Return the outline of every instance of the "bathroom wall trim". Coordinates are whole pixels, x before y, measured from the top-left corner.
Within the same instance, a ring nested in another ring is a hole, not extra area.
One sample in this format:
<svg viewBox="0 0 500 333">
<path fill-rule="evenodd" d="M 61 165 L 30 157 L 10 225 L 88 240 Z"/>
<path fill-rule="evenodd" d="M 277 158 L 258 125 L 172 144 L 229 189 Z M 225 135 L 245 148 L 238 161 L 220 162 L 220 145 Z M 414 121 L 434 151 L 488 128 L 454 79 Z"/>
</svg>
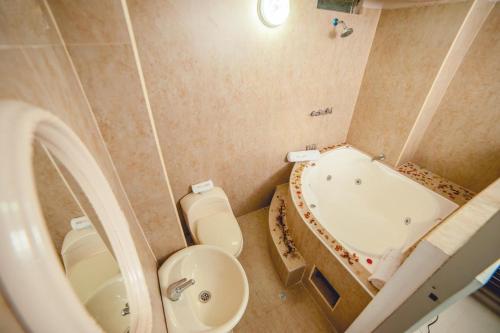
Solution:
<svg viewBox="0 0 500 333">
<path fill-rule="evenodd" d="M 404 145 L 396 162 L 396 167 L 411 160 L 416 152 L 420 143 L 452 80 L 479 31 L 496 3 L 485 0 L 475 0 L 468 12 L 458 31 L 452 44 L 446 55 L 421 107 L 417 117 L 409 133 Z"/>
<path fill-rule="evenodd" d="M 119 175 L 103 136 L 94 113 L 87 95 L 84 89 L 79 75 L 77 71 L 72 58 L 69 53 L 66 43 L 63 37 L 58 24 L 48 3 L 47 0 L 43 0 L 43 3 L 51 20 L 64 51 L 65 54 L 80 90 L 87 106 L 88 110 L 99 136 L 100 141 L 103 142 L 103 149 L 109 162 L 113 172 L 116 176 L 115 178 L 120 189 L 129 207 L 134 220 L 133 223 L 135 223 L 140 231 L 145 243 L 146 243 L 150 253 L 155 262 L 157 261 L 156 257 L 148 241 L 143 229 L 140 224 L 124 186 Z"/>
<path fill-rule="evenodd" d="M 157 128 L 151 106 L 148 92 L 140 59 L 132 23 L 126 0 L 121 0 L 121 3 L 125 20 L 136 65 L 142 91 L 151 127 L 161 166 L 162 171 L 169 195 L 168 204 L 172 205 L 180 235 L 184 235 L 184 234 L 180 219 L 175 202 L 173 193 L 168 176 L 163 154 L 158 135 Z M 187 248 L 187 242 L 185 237 L 182 237 L 183 244 Z"/>
</svg>

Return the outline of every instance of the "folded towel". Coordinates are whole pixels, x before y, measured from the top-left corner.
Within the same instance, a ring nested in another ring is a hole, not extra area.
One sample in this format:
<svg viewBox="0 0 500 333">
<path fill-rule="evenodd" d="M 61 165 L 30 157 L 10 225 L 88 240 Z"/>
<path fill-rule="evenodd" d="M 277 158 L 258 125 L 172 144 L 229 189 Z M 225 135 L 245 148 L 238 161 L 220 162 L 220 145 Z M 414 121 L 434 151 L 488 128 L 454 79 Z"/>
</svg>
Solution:
<svg viewBox="0 0 500 333">
<path fill-rule="evenodd" d="M 320 158 L 320 154 L 319 150 L 308 150 L 304 151 L 288 152 L 287 157 L 288 162 L 292 162 L 311 161 L 317 160 Z"/>
<path fill-rule="evenodd" d="M 388 249 L 384 254 L 378 264 L 374 272 L 368 279 L 377 289 L 381 289 L 385 284 L 392 276 L 396 271 L 401 264 L 403 260 L 403 254 L 402 249 Z"/>
</svg>

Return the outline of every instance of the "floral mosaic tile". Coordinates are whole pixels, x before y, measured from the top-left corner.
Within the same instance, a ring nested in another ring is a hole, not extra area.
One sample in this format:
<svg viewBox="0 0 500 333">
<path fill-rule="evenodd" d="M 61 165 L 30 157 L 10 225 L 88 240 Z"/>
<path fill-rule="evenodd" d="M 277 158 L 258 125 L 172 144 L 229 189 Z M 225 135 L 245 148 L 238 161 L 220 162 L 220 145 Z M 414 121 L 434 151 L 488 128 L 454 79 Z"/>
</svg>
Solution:
<svg viewBox="0 0 500 333">
<path fill-rule="evenodd" d="M 270 207 L 270 229 L 271 235 L 281 257 L 287 267 L 294 267 L 304 263 L 304 259 L 296 248 L 295 243 L 289 231 L 288 224 L 286 219 L 287 209 L 284 198 L 279 194 L 277 194 Z"/>
<path fill-rule="evenodd" d="M 397 168 L 397 171 L 437 193 L 449 199 L 459 205 L 463 205 L 473 197 L 475 193 L 442 177 L 434 173 L 411 162 L 407 162 Z"/>
</svg>

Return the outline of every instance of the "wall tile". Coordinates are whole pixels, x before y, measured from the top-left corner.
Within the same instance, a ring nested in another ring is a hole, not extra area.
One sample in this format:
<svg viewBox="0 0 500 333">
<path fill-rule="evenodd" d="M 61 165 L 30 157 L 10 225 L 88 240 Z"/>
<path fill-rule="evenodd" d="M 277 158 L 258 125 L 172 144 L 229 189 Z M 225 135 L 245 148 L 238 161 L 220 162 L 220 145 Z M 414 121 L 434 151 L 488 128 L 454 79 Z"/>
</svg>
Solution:
<svg viewBox="0 0 500 333">
<path fill-rule="evenodd" d="M 63 165 L 53 156 L 52 157 L 57 165 L 58 170 L 60 173 L 60 177 L 62 177 L 67 184 L 79 205 L 82 211 L 87 217 L 89 219 L 101 238 L 108 248 L 109 251 L 114 254 L 111 244 L 101 222 L 96 213 L 92 205 L 78 183 L 74 178 L 67 168 Z"/>
<path fill-rule="evenodd" d="M 491 12 L 465 57 L 463 62 L 454 77 L 435 115 L 424 136 L 414 157 L 415 162 L 465 187 L 478 192 L 482 190 L 500 176 L 500 97 L 499 93 L 500 89 L 500 7 L 498 3 Z"/>
<path fill-rule="evenodd" d="M 385 152 L 386 162 L 391 164 L 395 163 L 442 62 L 470 6 L 471 1 L 459 3 L 389 10 L 382 11 L 360 91 L 348 136 L 348 142 L 373 155 Z"/>
<path fill-rule="evenodd" d="M 125 43 L 129 42 L 128 34 L 121 6 L 120 0 L 48 0 L 51 8 L 57 21 L 65 42 L 69 44 L 76 43 Z"/>
<path fill-rule="evenodd" d="M 21 45 L 48 44 L 58 44 L 59 40 L 53 24 L 42 1 L 34 0 L 18 0 L 14 1 L 2 0 L 0 3 L 0 45 L 10 45 L 14 44 Z"/>
<path fill-rule="evenodd" d="M 24 333 L 25 331 L 16 317 L 14 313 L 14 310 L 7 301 L 5 296 L 0 292 L 0 332 L 19 333 Z"/>
<path fill-rule="evenodd" d="M 158 153 L 141 88 L 132 50 L 129 45 L 69 45 L 69 50 L 81 79 L 105 141 L 132 205 L 158 260 L 162 261 L 171 253 L 185 246 L 184 239 L 177 219 L 175 207 L 172 202 L 162 170 Z"/>
<path fill-rule="evenodd" d="M 22 100 L 32 104 L 41 106 L 46 108 L 50 106 L 50 102 L 47 98 L 46 94 L 37 89 L 26 89 L 28 86 L 37 84 L 33 77 L 33 72 L 30 70 L 29 65 L 23 54 L 22 48 L 12 48 L 10 49 L 0 49 L 0 98 L 5 99 L 9 99 Z"/>
<path fill-rule="evenodd" d="M 63 47 L 58 42 L 51 45 L 19 46 L 12 46 L 0 48 L 0 98 L 19 99 L 47 109 L 68 124 L 79 136 L 94 156 L 108 180 L 129 223 L 129 229 L 136 247 L 147 283 L 153 309 L 153 332 L 165 332 L 166 330 L 157 277 L 157 264 L 150 250 L 112 165 L 104 143 L 99 133 L 90 110 Z M 11 13 L 24 13 L 24 1 L 10 2 L 20 6 Z M 5 16 L 0 16 L 0 27 L 8 26 L 5 20 Z M 25 33 L 22 40 L 30 40 L 29 33 Z M 44 15 L 45 22 L 51 22 L 48 17 Z M 3 29 L 0 36 L 6 36 Z"/>
<path fill-rule="evenodd" d="M 362 15 L 341 15 L 356 31 L 350 38 L 341 39 L 333 33 L 330 23 L 334 12 L 316 9 L 316 1 L 292 2 L 290 17 L 283 26 L 273 29 L 265 27 L 257 17 L 256 1 L 134 1 L 128 2 L 151 103 L 175 200 L 188 193 L 190 185 L 210 178 L 227 193 L 237 216 L 269 204 L 275 185 L 287 181 L 291 167 L 283 161 L 288 151 L 303 149 L 310 143 L 322 145 L 344 141 L 378 18 L 378 11 L 368 10 Z M 332 115 L 312 119 L 308 114 L 313 110 L 331 106 L 335 109 Z"/>
<path fill-rule="evenodd" d="M 45 151 L 39 143 L 34 143 L 34 147 L 33 164 L 38 196 L 44 217 L 57 253 L 61 254 L 62 243 L 65 236 L 71 229 L 70 222 L 72 218 L 83 216 L 84 214 L 68 189 L 60 175 Z"/>
<path fill-rule="evenodd" d="M 92 1 L 78 1 L 52 0 L 50 4 L 67 45 L 114 163 L 131 203 L 157 259 L 162 261 L 171 253 L 185 246 L 184 236 L 180 227 L 176 209 L 172 201 L 163 173 L 145 103 L 121 5 L 120 0 Z"/>
</svg>

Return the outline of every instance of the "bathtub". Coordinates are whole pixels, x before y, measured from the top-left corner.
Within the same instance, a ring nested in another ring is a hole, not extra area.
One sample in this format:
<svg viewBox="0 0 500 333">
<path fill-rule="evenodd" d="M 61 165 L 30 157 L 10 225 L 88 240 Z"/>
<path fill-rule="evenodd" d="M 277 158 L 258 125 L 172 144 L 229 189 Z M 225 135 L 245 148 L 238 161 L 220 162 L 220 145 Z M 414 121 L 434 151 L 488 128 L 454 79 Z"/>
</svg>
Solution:
<svg viewBox="0 0 500 333">
<path fill-rule="evenodd" d="M 293 201 L 297 208 L 306 211 L 305 215 L 309 220 L 309 228 L 321 228 L 320 234 L 330 234 L 332 238 L 350 253 L 355 253 L 362 265 L 371 273 L 384 252 L 391 248 L 407 250 L 411 247 L 432 228 L 458 207 L 458 205 L 408 178 L 396 171 L 377 161 L 372 162 L 371 157 L 349 146 L 344 146 L 322 153 L 320 160 L 313 162 L 296 164 L 291 176 L 300 177 L 290 182 Z M 295 168 L 300 168 L 299 173 Z"/>
</svg>

